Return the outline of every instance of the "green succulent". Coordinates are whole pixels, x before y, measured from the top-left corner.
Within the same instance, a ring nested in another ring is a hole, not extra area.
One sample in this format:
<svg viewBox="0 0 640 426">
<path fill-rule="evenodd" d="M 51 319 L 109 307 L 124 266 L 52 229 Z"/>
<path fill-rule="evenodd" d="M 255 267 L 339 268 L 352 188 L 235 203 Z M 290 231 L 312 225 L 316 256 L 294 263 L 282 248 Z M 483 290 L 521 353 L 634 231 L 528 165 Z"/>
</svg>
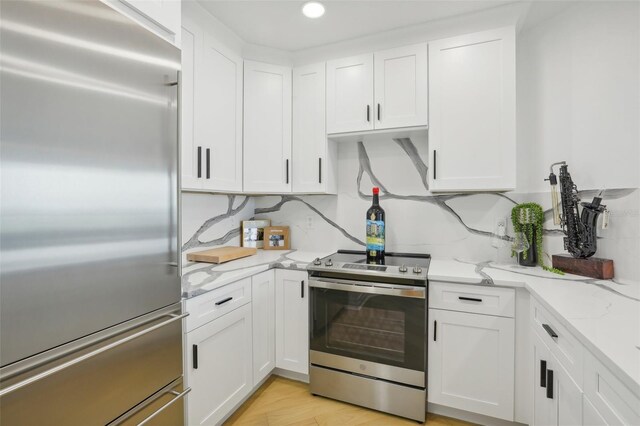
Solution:
<svg viewBox="0 0 640 426">
<path fill-rule="evenodd" d="M 543 259 L 543 246 L 542 242 L 543 236 L 544 212 L 541 206 L 536 203 L 530 202 L 516 205 L 512 210 L 511 215 L 512 224 L 515 232 L 523 232 L 531 246 L 535 238 L 537 250 L 537 263 L 545 270 L 563 275 L 563 272 L 555 268 L 545 265 Z M 528 255 L 528 249 L 521 254 L 525 257 Z M 517 255 L 515 251 L 512 251 L 512 258 Z"/>
</svg>

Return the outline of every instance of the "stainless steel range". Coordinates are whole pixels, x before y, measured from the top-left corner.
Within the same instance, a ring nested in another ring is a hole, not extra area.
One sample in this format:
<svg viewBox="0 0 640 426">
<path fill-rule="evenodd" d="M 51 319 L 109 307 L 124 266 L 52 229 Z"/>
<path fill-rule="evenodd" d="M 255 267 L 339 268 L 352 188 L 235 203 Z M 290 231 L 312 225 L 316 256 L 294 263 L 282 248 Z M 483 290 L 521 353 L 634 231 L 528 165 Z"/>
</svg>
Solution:
<svg viewBox="0 0 640 426">
<path fill-rule="evenodd" d="M 313 393 L 424 422 L 426 408 L 426 373 L 427 276 L 431 256 L 424 254 L 386 253 L 384 265 L 366 265 L 365 252 L 341 250 L 323 259 L 317 259 L 308 267 L 310 278 L 310 388 Z"/>
</svg>

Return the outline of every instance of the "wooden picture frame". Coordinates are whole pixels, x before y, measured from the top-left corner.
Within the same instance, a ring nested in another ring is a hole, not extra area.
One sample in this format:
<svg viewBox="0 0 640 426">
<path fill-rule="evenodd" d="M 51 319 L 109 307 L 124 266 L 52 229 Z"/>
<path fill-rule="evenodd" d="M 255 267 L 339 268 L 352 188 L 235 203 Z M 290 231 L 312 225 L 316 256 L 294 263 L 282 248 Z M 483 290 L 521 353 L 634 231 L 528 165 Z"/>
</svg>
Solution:
<svg viewBox="0 0 640 426">
<path fill-rule="evenodd" d="M 241 221 L 241 243 L 242 247 L 264 248 L 264 229 L 270 226 L 271 222 L 269 219 L 260 220 L 253 220 Z"/>
<path fill-rule="evenodd" d="M 269 226 L 264 228 L 264 250 L 290 250 L 290 230 L 288 226 Z"/>
</svg>

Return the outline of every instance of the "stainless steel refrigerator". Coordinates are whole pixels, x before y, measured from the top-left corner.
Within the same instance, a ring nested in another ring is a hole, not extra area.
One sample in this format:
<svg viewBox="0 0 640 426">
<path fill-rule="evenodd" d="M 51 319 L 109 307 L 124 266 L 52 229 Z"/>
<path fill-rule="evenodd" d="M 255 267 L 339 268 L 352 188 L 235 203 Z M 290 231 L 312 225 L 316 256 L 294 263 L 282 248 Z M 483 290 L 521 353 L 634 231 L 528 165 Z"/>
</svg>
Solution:
<svg viewBox="0 0 640 426">
<path fill-rule="evenodd" d="M 180 51 L 99 1 L 1 1 L 0 8 L 0 416 L 1 425 L 84 425 L 117 423 L 182 424 L 183 414 L 182 352 L 182 319 L 178 256 L 178 144 L 177 83 L 180 65 Z"/>
</svg>

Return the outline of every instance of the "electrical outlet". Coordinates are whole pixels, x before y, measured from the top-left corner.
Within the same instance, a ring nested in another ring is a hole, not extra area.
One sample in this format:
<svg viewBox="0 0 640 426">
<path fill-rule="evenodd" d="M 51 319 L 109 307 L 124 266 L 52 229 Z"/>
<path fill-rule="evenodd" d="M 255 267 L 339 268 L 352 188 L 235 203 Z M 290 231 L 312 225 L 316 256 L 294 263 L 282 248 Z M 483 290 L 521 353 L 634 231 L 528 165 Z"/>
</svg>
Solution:
<svg viewBox="0 0 640 426">
<path fill-rule="evenodd" d="M 502 218 L 498 218 L 496 221 L 496 234 L 499 236 L 504 236 L 506 235 L 507 225 L 507 218 L 503 217 Z"/>
<path fill-rule="evenodd" d="M 307 216 L 305 220 L 306 228 L 306 229 L 310 230 L 314 228 L 314 220 L 313 216 Z"/>
<path fill-rule="evenodd" d="M 504 217 L 496 219 L 494 233 L 495 235 L 491 242 L 492 246 L 499 249 L 504 243 L 500 237 L 504 237 L 506 235 L 507 225 L 507 219 Z"/>
</svg>

